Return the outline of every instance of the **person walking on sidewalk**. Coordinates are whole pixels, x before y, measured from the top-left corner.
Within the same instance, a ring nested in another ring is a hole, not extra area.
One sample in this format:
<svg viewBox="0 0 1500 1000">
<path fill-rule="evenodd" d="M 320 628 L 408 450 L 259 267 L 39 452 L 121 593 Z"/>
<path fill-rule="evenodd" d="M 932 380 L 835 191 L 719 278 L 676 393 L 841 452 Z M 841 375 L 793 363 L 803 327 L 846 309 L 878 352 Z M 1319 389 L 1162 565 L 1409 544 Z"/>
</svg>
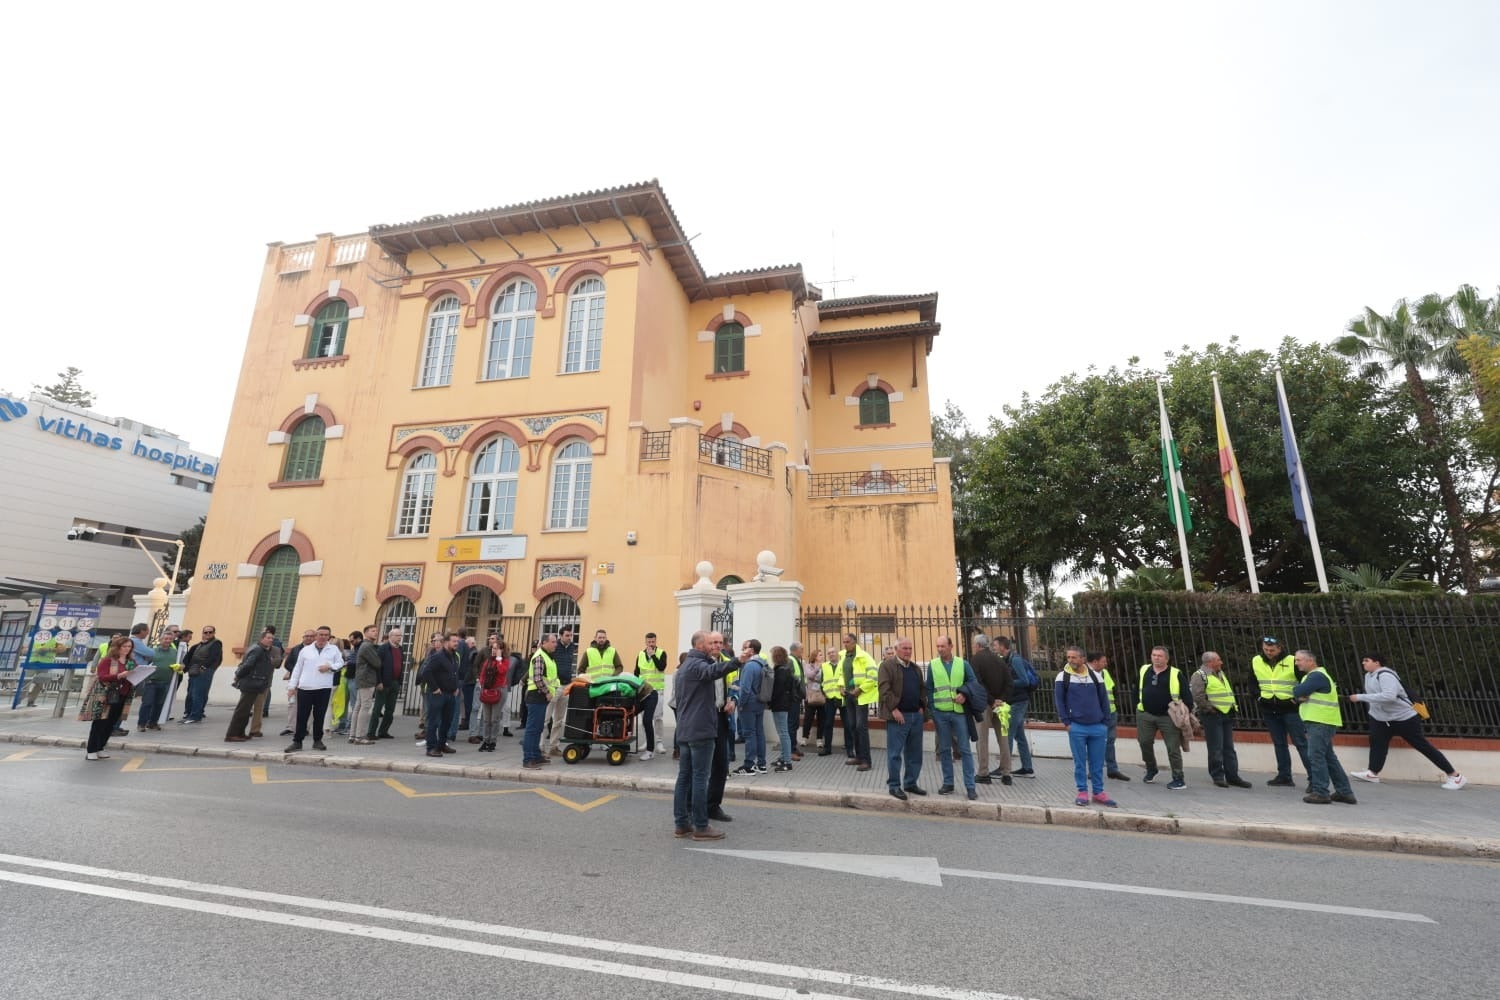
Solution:
<svg viewBox="0 0 1500 1000">
<path fill-rule="evenodd" d="M 1009 666 L 993 650 L 990 637 L 980 631 L 971 638 L 972 657 L 970 664 L 989 696 L 990 704 L 978 726 L 978 773 L 975 782 L 989 784 L 998 776 L 1004 785 L 1012 785 L 1010 744 L 1007 736 L 1009 729 L 1009 702 L 1013 687 L 1013 676 Z M 992 771 L 989 767 L 989 743 L 992 731 L 999 748 L 999 766 Z"/>
<path fill-rule="evenodd" d="M 302 646 L 288 683 L 288 698 L 295 698 L 296 710 L 296 727 L 292 741 L 285 753 L 301 751 L 311 723 L 314 750 L 326 750 L 323 740 L 325 719 L 336 675 L 343 665 L 342 651 L 331 641 L 331 628 L 322 625 L 315 631 L 313 644 Z"/>
<path fill-rule="evenodd" d="M 1091 651 L 1086 654 L 1086 664 L 1104 679 L 1108 700 L 1109 715 L 1106 722 L 1107 730 L 1105 749 L 1105 765 L 1106 777 L 1115 780 L 1130 782 L 1130 777 L 1119 770 L 1116 752 L 1116 741 L 1118 722 L 1118 715 L 1115 693 L 1116 685 L 1109 667 L 1107 654 Z"/>
<path fill-rule="evenodd" d="M 92 761 L 108 759 L 109 755 L 103 752 L 120 719 L 128 713 L 131 696 L 129 683 L 124 676 L 131 669 L 130 658 L 133 647 L 131 637 L 125 636 L 110 640 L 107 655 L 100 659 L 96 673 L 96 682 L 82 705 L 78 720 L 92 722 L 86 744 L 86 760 Z"/>
<path fill-rule="evenodd" d="M 1159 772 L 1155 750 L 1155 736 L 1158 731 L 1163 733 L 1173 780 L 1167 786 L 1170 791 L 1187 788 L 1182 760 L 1181 731 L 1168 715 L 1169 706 L 1176 701 L 1182 701 L 1190 710 L 1193 706 L 1191 691 L 1182 682 L 1180 669 L 1170 665 L 1170 652 L 1163 646 L 1155 646 L 1151 652 L 1151 662 L 1141 667 L 1138 686 L 1137 725 L 1137 740 L 1146 769 L 1143 782 L 1153 783 Z"/>
<path fill-rule="evenodd" d="M 926 702 L 935 725 L 937 753 L 942 779 L 938 792 L 941 796 L 955 792 L 952 747 L 958 749 L 962 767 L 961 773 L 967 798 L 972 801 L 977 799 L 975 761 L 969 738 L 969 698 L 978 683 L 976 672 L 962 657 L 955 654 L 952 637 L 944 635 L 935 640 L 937 656 L 929 662 L 925 689 Z M 980 706 L 984 715 L 989 716 L 988 706 Z M 898 641 L 898 652 L 904 648 Z"/>
<path fill-rule="evenodd" d="M 1351 777 L 1371 783 L 1379 783 L 1381 771 L 1385 764 L 1391 739 L 1399 736 L 1441 770 L 1446 778 L 1442 786 L 1445 790 L 1460 790 L 1467 784 L 1467 779 L 1453 767 L 1445 755 L 1430 743 L 1424 735 L 1422 721 L 1396 672 L 1388 667 L 1382 653 L 1367 653 L 1362 660 L 1365 689 L 1364 694 L 1350 693 L 1349 701 L 1366 704 L 1370 719 L 1369 738 L 1370 742 L 1369 765 L 1366 770 L 1353 772 Z"/>
<path fill-rule="evenodd" d="M 1216 652 L 1206 650 L 1200 658 L 1200 669 L 1190 677 L 1190 689 L 1196 713 L 1203 726 L 1210 776 L 1215 786 L 1248 788 L 1252 785 L 1239 775 L 1237 754 L 1233 742 L 1233 730 L 1236 705 L 1234 692 L 1224 673 L 1222 657 Z"/>
<path fill-rule="evenodd" d="M 674 695 L 679 744 L 681 749 L 673 799 L 674 836 L 699 841 L 721 840 L 725 835 L 723 831 L 709 824 L 709 785 L 715 757 L 715 744 L 720 741 L 723 697 L 723 679 L 740 665 L 733 659 L 721 659 L 722 639 L 718 634 L 699 630 L 690 637 L 691 648 L 674 676 Z"/>
<path fill-rule="evenodd" d="M 1277 774 L 1266 782 L 1270 786 L 1296 787 L 1292 776 L 1289 743 L 1295 748 L 1305 770 L 1309 770 L 1306 731 L 1291 692 L 1297 681 L 1294 656 L 1284 654 L 1280 641 L 1274 636 L 1264 636 L 1261 642 L 1261 652 L 1252 659 L 1252 671 L 1257 684 L 1259 708 L 1274 750 Z"/>
<path fill-rule="evenodd" d="M 1067 730 L 1074 764 L 1075 785 L 1077 789 L 1075 805 L 1086 806 L 1091 803 L 1114 808 L 1118 805 L 1103 788 L 1105 748 L 1108 730 L 1109 703 L 1106 685 L 1101 675 L 1087 664 L 1084 649 L 1075 645 L 1066 648 L 1066 666 L 1057 675 L 1054 684 L 1054 699 L 1060 720 Z"/>
<path fill-rule="evenodd" d="M 251 737 L 246 728 L 253 722 L 258 735 L 259 724 L 258 709 L 271 685 L 277 665 L 274 633 L 263 632 L 257 643 L 248 650 L 234 671 L 233 686 L 241 692 L 226 732 L 225 742 L 247 742 Z"/>
<path fill-rule="evenodd" d="M 867 771 L 871 769 L 869 722 L 870 710 L 879 703 L 878 663 L 858 644 L 856 634 L 845 634 L 839 668 L 848 718 L 847 736 L 852 745 L 846 748 L 853 754 L 845 763 L 855 765 L 858 771 Z"/>
<path fill-rule="evenodd" d="M 1012 690 L 1007 700 L 1009 708 L 1009 722 L 1006 733 L 1007 751 L 1013 746 L 1019 755 L 1021 767 L 1010 773 L 1017 776 L 1034 778 L 1032 753 L 1028 737 L 1025 731 L 1025 722 L 1034 685 L 1035 671 L 1031 663 L 1014 650 L 1012 642 L 1008 637 L 1001 636 L 994 639 L 993 644 L 997 654 L 1012 672 Z"/>
<path fill-rule="evenodd" d="M 1295 668 L 1305 674 L 1304 680 L 1293 688 L 1293 697 L 1299 704 L 1299 712 L 1307 731 L 1309 767 L 1308 791 L 1302 801 L 1311 804 L 1325 804 L 1337 802 L 1353 805 L 1357 802 L 1348 778 L 1334 751 L 1333 739 L 1342 722 L 1335 682 L 1325 669 L 1319 666 L 1313 653 L 1304 649 L 1295 652 Z M 1333 791 L 1328 791 L 1331 782 Z"/>
</svg>

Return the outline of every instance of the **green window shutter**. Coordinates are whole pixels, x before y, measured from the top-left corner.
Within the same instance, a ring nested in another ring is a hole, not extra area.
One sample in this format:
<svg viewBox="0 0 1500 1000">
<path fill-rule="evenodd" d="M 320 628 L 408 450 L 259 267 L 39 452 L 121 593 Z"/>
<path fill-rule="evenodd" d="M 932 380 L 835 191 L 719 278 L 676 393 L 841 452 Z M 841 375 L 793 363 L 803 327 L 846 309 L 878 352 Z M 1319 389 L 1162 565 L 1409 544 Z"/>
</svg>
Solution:
<svg viewBox="0 0 1500 1000">
<path fill-rule="evenodd" d="M 348 305 L 341 299 L 334 299 L 325 304 L 319 311 L 312 324 L 306 356 L 310 358 L 330 357 L 343 354 L 348 317 Z"/>
<path fill-rule="evenodd" d="M 319 416 L 308 416 L 295 426 L 288 441 L 282 476 L 282 482 L 305 482 L 320 479 L 325 442 L 326 425 Z"/>
<path fill-rule="evenodd" d="M 291 632 L 300 577 L 301 558 L 293 546 L 280 546 L 272 551 L 263 565 L 248 635 L 259 636 L 264 626 L 270 625 L 276 629 L 276 635 L 285 644 L 293 643 Z"/>
<path fill-rule="evenodd" d="M 889 398 L 886 392 L 880 389 L 868 389 L 860 395 L 860 425 L 890 424 L 890 415 Z"/>
<path fill-rule="evenodd" d="M 715 349 L 714 372 L 719 373 L 741 372 L 745 370 L 744 327 L 738 323 L 725 323 L 719 327 L 715 335 Z"/>
</svg>

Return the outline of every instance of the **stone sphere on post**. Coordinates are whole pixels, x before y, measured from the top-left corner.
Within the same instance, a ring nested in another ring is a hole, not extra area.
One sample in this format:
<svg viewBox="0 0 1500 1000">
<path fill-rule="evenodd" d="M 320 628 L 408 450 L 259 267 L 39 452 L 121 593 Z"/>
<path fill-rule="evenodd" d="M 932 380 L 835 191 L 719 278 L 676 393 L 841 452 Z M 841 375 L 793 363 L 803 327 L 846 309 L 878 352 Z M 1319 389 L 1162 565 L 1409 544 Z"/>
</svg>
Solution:
<svg viewBox="0 0 1500 1000">
<path fill-rule="evenodd" d="M 714 568 L 711 562 L 705 560 L 697 563 L 695 567 L 695 571 L 699 577 L 694 587 L 708 589 L 717 589 L 712 578 Z"/>
</svg>

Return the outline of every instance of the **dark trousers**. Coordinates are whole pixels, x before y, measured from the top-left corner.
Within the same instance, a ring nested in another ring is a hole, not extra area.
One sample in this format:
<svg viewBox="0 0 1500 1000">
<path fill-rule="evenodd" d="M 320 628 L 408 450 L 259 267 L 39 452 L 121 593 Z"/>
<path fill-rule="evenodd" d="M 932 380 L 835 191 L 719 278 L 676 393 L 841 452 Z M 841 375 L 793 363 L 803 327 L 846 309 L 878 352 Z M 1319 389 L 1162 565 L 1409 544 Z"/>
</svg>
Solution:
<svg viewBox="0 0 1500 1000">
<path fill-rule="evenodd" d="M 90 728 L 86 749 L 87 753 L 96 753 L 101 751 L 105 748 L 114 728 L 118 725 L 125 706 L 123 702 L 122 703 L 106 707 L 107 711 L 103 717 L 93 722 Z"/>
<path fill-rule="evenodd" d="M 1454 769 L 1446 756 L 1429 742 L 1424 735 L 1420 717 L 1414 716 L 1405 720 L 1393 722 L 1382 722 L 1372 718 L 1369 722 L 1370 749 L 1369 770 L 1378 774 L 1385 765 L 1391 739 L 1398 736 L 1443 771 L 1444 775 L 1453 775 Z"/>
<path fill-rule="evenodd" d="M 1233 742 L 1233 720 L 1222 713 L 1214 711 L 1200 717 L 1203 727 L 1210 776 L 1214 781 L 1239 779 L 1237 754 Z"/>
<path fill-rule="evenodd" d="M 826 703 L 817 705 L 808 703 L 805 707 L 802 723 L 802 736 L 805 741 L 812 732 L 816 731 L 821 737 L 824 727 L 824 719 L 829 713 L 830 706 Z"/>
<path fill-rule="evenodd" d="M 709 777 L 707 800 L 709 809 L 712 810 L 722 805 L 723 794 L 729 771 L 729 761 L 734 739 L 730 716 L 721 712 L 718 721 L 718 734 L 714 746 L 712 765 Z"/>
<path fill-rule="evenodd" d="M 230 720 L 226 736 L 234 736 L 243 737 L 247 736 L 247 729 L 256 701 L 265 692 L 241 690 L 239 698 Z"/>
<path fill-rule="evenodd" d="M 871 760 L 869 725 L 869 706 L 854 704 L 850 710 L 849 733 L 853 740 L 853 756 L 862 763 L 869 764 Z"/>
<path fill-rule="evenodd" d="M 393 720 L 399 691 L 397 685 L 390 684 L 375 692 L 369 728 L 366 734 L 366 738 L 374 739 L 388 734 Z"/>
<path fill-rule="evenodd" d="M 143 728 L 147 726 L 156 724 L 166 697 L 170 682 L 164 681 L 147 681 L 138 687 L 141 705 L 140 712 L 138 716 L 138 726 Z"/>
<path fill-rule="evenodd" d="M 469 682 L 462 685 L 462 701 L 459 728 L 467 729 L 471 728 L 471 716 L 475 689 L 478 682 Z"/>
<path fill-rule="evenodd" d="M 1287 746 L 1288 740 L 1296 750 L 1305 771 L 1310 772 L 1306 730 L 1302 719 L 1295 711 L 1283 714 L 1276 714 L 1263 711 L 1262 716 L 1267 728 L 1275 755 L 1278 777 L 1288 779 L 1292 777 L 1290 753 Z"/>
<path fill-rule="evenodd" d="M 453 725 L 456 708 L 457 692 L 452 693 L 432 692 L 427 695 L 426 745 L 429 751 L 437 750 L 445 745 L 450 730 Z"/>
<path fill-rule="evenodd" d="M 654 725 L 654 716 L 660 696 L 659 692 L 653 691 L 642 704 L 639 712 L 639 716 L 645 735 L 645 748 L 648 752 L 656 750 L 656 737 Z"/>
<path fill-rule="evenodd" d="M 331 696 L 331 688 L 313 689 L 299 689 L 296 693 L 296 725 L 293 740 L 294 744 L 302 744 L 308 733 L 310 718 L 314 742 L 322 742 L 324 731 L 324 721 Z"/>
<path fill-rule="evenodd" d="M 840 719 L 845 739 L 845 748 L 847 754 L 848 740 L 848 713 L 843 700 L 829 701 L 825 708 L 825 712 L 822 722 L 822 749 L 831 751 L 835 720 Z"/>
</svg>

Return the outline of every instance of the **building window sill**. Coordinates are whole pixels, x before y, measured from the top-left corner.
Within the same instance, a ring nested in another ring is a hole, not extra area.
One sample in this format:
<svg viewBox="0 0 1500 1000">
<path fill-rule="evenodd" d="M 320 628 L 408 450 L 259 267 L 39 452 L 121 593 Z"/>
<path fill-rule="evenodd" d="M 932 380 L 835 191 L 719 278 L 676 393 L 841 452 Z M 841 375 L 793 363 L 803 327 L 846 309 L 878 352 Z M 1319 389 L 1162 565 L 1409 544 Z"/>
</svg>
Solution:
<svg viewBox="0 0 1500 1000">
<path fill-rule="evenodd" d="M 320 487 L 324 485 L 324 480 L 320 478 L 319 479 L 304 481 L 278 481 L 269 483 L 267 488 L 274 489 L 288 489 L 297 488 Z"/>
<path fill-rule="evenodd" d="M 563 376 L 594 374 L 598 374 L 602 369 L 580 369 L 582 370 L 572 371 L 562 370 L 557 372 L 558 375 Z"/>
<path fill-rule="evenodd" d="M 411 387 L 413 391 L 423 391 L 449 387 L 451 383 L 437 383 L 430 385 L 415 385 Z"/>
<path fill-rule="evenodd" d="M 749 370 L 743 370 L 732 372 L 716 372 L 705 375 L 705 380 L 725 380 L 743 378 L 747 377 L 751 374 Z"/>
<path fill-rule="evenodd" d="M 421 532 L 423 533 L 397 534 L 388 535 L 388 540 L 398 540 L 421 539 L 425 539 L 429 537 L 429 532 Z"/>
<path fill-rule="evenodd" d="M 549 527 L 542 529 L 544 533 L 581 533 L 589 530 L 586 525 L 581 527 Z"/>
<path fill-rule="evenodd" d="M 292 363 L 294 370 L 317 369 L 343 366 L 348 361 L 350 356 L 345 353 L 336 356 L 294 359 Z"/>
<path fill-rule="evenodd" d="M 477 382 L 482 383 L 502 382 L 529 379 L 529 373 L 524 375 L 508 375 L 490 378 L 486 377 L 477 378 Z"/>
<path fill-rule="evenodd" d="M 893 423 L 881 423 L 879 424 L 865 424 L 855 425 L 854 429 L 859 430 L 866 430 L 889 429 L 897 426 Z"/>
</svg>

